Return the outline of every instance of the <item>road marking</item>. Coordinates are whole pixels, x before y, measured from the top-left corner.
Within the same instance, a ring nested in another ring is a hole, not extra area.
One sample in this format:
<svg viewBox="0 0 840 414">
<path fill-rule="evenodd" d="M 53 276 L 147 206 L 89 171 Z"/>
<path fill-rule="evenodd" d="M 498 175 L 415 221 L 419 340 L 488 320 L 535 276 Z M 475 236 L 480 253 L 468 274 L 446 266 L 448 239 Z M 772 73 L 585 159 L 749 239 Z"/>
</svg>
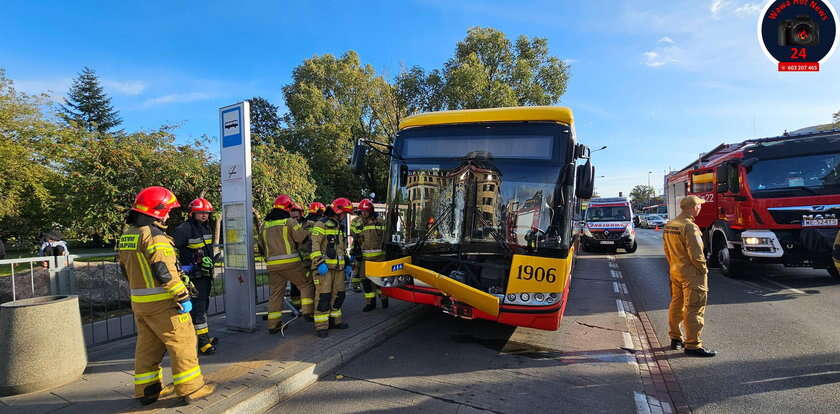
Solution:
<svg viewBox="0 0 840 414">
<path fill-rule="evenodd" d="M 621 279 L 622 277 L 622 275 L 620 271 L 610 270 L 612 271 L 610 271 L 613 278 L 617 279 Z"/>
<path fill-rule="evenodd" d="M 763 277 L 758 277 L 761 279 L 765 281 L 783 289 L 784 290 L 788 290 L 794 293 L 799 294 L 805 295 L 806 293 L 803 291 L 783 284 L 767 278 Z"/>
<path fill-rule="evenodd" d="M 622 332 L 623 340 L 625 349 L 635 349 L 631 336 L 628 332 Z"/>
<path fill-rule="evenodd" d="M 636 313 L 635 310 L 634 304 L 630 301 L 624 301 L 624 307 L 628 313 L 634 314 Z"/>
<path fill-rule="evenodd" d="M 651 414 L 650 406 L 648 404 L 647 398 L 645 394 L 638 392 L 634 392 L 634 397 L 636 405 L 637 413 L 642 414 Z"/>
<path fill-rule="evenodd" d="M 627 285 L 624 283 L 621 284 L 621 285 L 623 293 L 626 295 L 629 295 L 629 291 Z"/>
<path fill-rule="evenodd" d="M 626 315 L 624 309 L 623 304 L 621 299 L 616 299 L 617 310 L 620 318 L 626 318 Z"/>
<path fill-rule="evenodd" d="M 618 282 L 614 281 L 612 282 L 614 293 L 619 294 L 620 292 Z"/>
</svg>

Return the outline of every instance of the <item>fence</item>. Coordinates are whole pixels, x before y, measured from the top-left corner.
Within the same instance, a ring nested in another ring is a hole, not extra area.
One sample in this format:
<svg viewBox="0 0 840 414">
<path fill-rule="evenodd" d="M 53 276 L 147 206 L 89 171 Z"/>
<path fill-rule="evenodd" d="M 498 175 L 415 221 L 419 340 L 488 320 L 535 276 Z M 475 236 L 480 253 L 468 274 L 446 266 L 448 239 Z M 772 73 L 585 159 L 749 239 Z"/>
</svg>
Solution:
<svg viewBox="0 0 840 414">
<path fill-rule="evenodd" d="M 45 295 L 78 295 L 87 346 L 99 344 L 134 335 L 136 331 L 130 305 L 128 282 L 122 274 L 115 253 L 107 254 L 89 254 L 49 257 L 35 257 L 0 260 L 0 303 Z M 224 267 L 217 265 L 214 272 L 214 279 L 208 314 L 213 315 L 225 312 L 224 295 Z M 269 294 L 265 264 L 257 262 L 256 298 L 257 304 L 267 302 Z"/>
</svg>

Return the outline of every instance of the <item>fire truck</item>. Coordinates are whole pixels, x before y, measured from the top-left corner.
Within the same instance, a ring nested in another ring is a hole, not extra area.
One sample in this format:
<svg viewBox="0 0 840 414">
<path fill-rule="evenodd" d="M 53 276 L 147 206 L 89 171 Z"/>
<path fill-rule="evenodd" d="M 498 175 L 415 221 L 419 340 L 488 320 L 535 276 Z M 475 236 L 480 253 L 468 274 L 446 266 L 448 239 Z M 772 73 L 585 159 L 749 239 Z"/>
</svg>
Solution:
<svg viewBox="0 0 840 414">
<path fill-rule="evenodd" d="M 665 179 L 666 200 L 669 217 L 674 218 L 679 214 L 679 201 L 687 195 L 695 195 L 707 201 L 695 221 L 703 232 L 709 266 L 720 268 L 723 274 L 730 277 L 747 277 L 750 273 L 747 268 L 750 263 L 773 263 L 793 267 L 810 267 L 827 270 L 832 277 L 840 278 L 832 263 L 831 252 L 833 240 L 837 232 L 840 213 L 840 129 L 829 131 L 747 140 L 736 144 L 721 144 L 703 155 L 682 170 L 670 173 Z"/>
</svg>

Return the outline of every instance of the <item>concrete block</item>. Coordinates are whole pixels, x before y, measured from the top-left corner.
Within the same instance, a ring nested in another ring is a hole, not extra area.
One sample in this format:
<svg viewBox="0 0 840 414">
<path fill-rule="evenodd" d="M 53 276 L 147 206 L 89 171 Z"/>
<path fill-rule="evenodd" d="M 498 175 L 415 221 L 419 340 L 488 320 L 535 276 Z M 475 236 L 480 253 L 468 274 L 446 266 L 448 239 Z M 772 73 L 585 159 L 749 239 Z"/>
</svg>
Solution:
<svg viewBox="0 0 840 414">
<path fill-rule="evenodd" d="M 14 395 L 38 391 L 66 384 L 80 378 L 87 364 L 87 356 L 77 296 L 44 296 L 10 302 L 0 305 L 0 331 L 5 332 L 0 338 L 0 396 Z"/>
</svg>

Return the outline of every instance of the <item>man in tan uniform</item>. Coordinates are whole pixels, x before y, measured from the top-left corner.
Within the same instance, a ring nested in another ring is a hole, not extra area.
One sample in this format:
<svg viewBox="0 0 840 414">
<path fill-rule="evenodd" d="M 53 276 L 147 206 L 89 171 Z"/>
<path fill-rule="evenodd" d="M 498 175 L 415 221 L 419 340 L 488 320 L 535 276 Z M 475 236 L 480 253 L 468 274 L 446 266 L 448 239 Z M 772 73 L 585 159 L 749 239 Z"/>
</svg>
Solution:
<svg viewBox="0 0 840 414">
<path fill-rule="evenodd" d="M 671 302 L 669 308 L 669 335 L 671 339 L 671 349 L 685 348 L 685 354 L 702 357 L 713 357 L 717 352 L 703 348 L 700 336 L 704 323 L 704 315 L 708 291 L 707 270 L 701 231 L 693 220 L 700 212 L 704 200 L 695 196 L 687 196 L 680 201 L 681 214 L 665 225 L 663 237 L 665 255 L 669 264 L 671 289 Z M 680 330 L 681 321 L 685 330 L 685 341 Z"/>
<path fill-rule="evenodd" d="M 128 279 L 132 309 L 134 313 L 137 332 L 135 358 L 134 395 L 143 405 L 147 405 L 172 392 L 172 386 L 162 387 L 162 371 L 160 363 L 165 353 L 169 355 L 173 373 L 174 391 L 188 402 L 213 394 L 215 385 L 205 383 L 197 358 L 197 340 L 190 315 L 192 305 L 188 291 L 180 276 L 173 240 L 163 232 L 170 210 L 180 206 L 171 190 L 161 187 L 149 187 L 139 192 L 126 220 L 126 228 L 118 243 L 119 261 L 123 273 Z"/>
<path fill-rule="evenodd" d="M 314 304 L 314 286 L 312 280 L 307 278 L 301 257 L 299 249 L 309 234 L 291 215 L 293 203 L 288 195 L 282 194 L 276 198 L 273 209 L 265 218 L 260 234 L 259 242 L 264 253 L 269 276 L 270 292 L 268 307 L 268 328 L 270 335 L 281 331 L 282 323 L 282 314 L 287 281 L 299 286 L 301 309 L 304 316 L 312 316 Z"/>
</svg>

